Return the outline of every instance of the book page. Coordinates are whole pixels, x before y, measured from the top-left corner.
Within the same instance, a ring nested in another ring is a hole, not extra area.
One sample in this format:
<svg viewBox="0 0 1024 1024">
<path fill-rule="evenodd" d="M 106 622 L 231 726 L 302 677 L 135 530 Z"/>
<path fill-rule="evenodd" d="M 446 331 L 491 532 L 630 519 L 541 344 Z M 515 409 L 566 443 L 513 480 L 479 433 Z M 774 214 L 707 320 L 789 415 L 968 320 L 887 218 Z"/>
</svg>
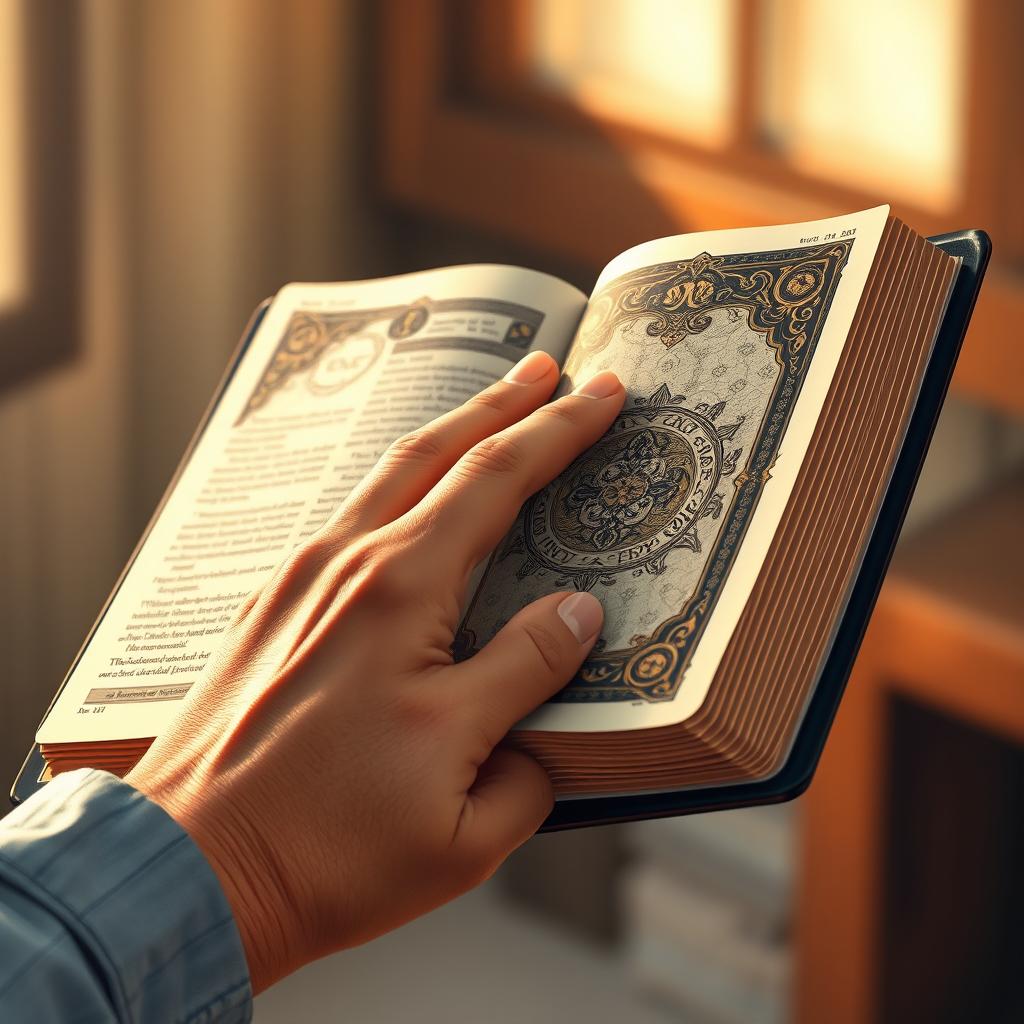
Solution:
<svg viewBox="0 0 1024 1024">
<path fill-rule="evenodd" d="M 543 595 L 564 588 L 594 591 L 606 608 L 606 627 L 574 682 L 519 726 L 524 729 L 568 731 L 626 730 L 676 724 L 699 709 L 756 579 L 783 513 L 831 382 L 887 219 L 887 206 L 862 213 L 800 225 L 714 232 L 663 239 L 636 247 L 613 260 L 599 278 L 566 363 L 562 391 L 602 369 L 616 370 L 628 390 L 624 411 L 604 438 L 524 507 L 513 529 L 493 556 L 456 640 L 457 656 L 466 658 L 487 642 L 521 606 Z"/>
<path fill-rule="evenodd" d="M 293 546 L 315 533 L 394 439 L 455 407 L 501 377 L 528 351 L 540 347 L 562 362 L 587 300 L 581 292 L 550 276 L 516 267 L 466 266 L 352 284 L 288 285 L 275 297 L 175 487 L 36 737 L 40 743 L 80 742 L 155 737 L 202 670 L 238 606 Z"/>
</svg>

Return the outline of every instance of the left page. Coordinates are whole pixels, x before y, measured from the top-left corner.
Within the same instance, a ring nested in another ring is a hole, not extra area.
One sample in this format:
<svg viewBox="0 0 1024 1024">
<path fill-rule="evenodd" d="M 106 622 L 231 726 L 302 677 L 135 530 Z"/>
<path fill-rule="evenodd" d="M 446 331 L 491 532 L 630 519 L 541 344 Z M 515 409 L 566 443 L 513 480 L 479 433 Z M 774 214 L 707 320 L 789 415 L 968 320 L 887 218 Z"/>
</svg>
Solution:
<svg viewBox="0 0 1024 1024">
<path fill-rule="evenodd" d="M 40 743 L 90 742 L 156 737 L 201 671 L 237 608 L 291 548 L 316 531 L 394 439 L 453 408 L 498 379 L 530 349 L 544 349 L 561 363 L 587 301 L 584 294 L 554 277 L 518 268 L 482 264 L 349 284 L 292 284 L 279 291 L 224 393 L 184 471 L 36 737 Z"/>
</svg>

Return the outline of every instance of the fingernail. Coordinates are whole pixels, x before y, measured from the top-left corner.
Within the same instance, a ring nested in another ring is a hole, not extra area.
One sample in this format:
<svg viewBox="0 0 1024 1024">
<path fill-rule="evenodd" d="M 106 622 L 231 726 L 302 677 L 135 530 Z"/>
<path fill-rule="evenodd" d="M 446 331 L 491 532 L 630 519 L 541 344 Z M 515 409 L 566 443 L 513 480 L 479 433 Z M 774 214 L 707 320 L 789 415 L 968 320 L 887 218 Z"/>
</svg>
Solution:
<svg viewBox="0 0 1024 1024">
<path fill-rule="evenodd" d="M 597 399 L 606 398 L 611 396 L 618 392 L 620 385 L 619 379 L 613 371 L 607 370 L 595 375 L 574 390 L 573 395 Z"/>
<path fill-rule="evenodd" d="M 537 382 L 550 371 L 552 361 L 550 356 L 542 351 L 534 351 L 522 358 L 504 377 L 505 382 L 520 384 L 531 384 Z"/>
<path fill-rule="evenodd" d="M 580 644 L 595 636 L 600 629 L 603 621 L 603 608 L 600 601 L 589 592 L 576 592 L 569 595 L 559 603 L 557 612 Z"/>
</svg>

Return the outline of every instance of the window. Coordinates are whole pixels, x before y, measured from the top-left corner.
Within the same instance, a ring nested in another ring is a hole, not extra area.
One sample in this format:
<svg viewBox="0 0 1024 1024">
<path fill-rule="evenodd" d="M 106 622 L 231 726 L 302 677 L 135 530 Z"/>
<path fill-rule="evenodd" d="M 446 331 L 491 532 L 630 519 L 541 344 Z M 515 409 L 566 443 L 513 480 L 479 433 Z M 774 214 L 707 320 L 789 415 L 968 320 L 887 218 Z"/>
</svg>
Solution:
<svg viewBox="0 0 1024 1024">
<path fill-rule="evenodd" d="M 381 100 L 378 151 L 383 192 L 396 204 L 487 231 L 598 268 L 616 252 L 645 239 L 671 233 L 819 218 L 890 201 L 895 213 L 924 235 L 981 226 L 993 235 L 995 256 L 955 381 L 962 393 L 1015 414 L 1024 413 L 1024 399 L 1015 383 L 1024 375 L 1024 348 L 1006 325 L 1024 323 L 1024 200 L 1024 143 L 1017 128 L 1024 75 L 1016 41 L 1024 37 L 1024 6 L 1008 0 L 978 4 L 963 0 L 714 0 L 415 0 L 381 0 L 377 61 Z"/>
<path fill-rule="evenodd" d="M 967 0 L 866 0 L 824 4 L 810 0 L 785 0 L 764 6 L 762 127 L 789 166 L 822 178 L 869 190 L 938 212 L 952 208 L 960 198 L 963 179 L 965 68 L 967 33 Z"/>
<path fill-rule="evenodd" d="M 77 136 L 78 5 L 55 0 L 0 0 L 0 391 L 70 357 L 75 351 L 79 324 L 78 307 L 79 219 L 78 198 L 79 170 Z"/>
<path fill-rule="evenodd" d="M 532 0 L 524 15 L 528 29 L 528 66 L 522 81 L 524 95 L 544 93 L 607 124 L 644 129 L 656 137 L 691 144 L 729 163 L 745 149 L 809 177 L 870 191 L 941 212 L 955 203 L 961 186 L 961 171 L 967 0 L 861 0 L 823 4 L 815 0 L 777 0 L 753 4 L 725 0 L 561 0 L 557 3 Z"/>
<path fill-rule="evenodd" d="M 528 13 L 531 24 L 531 73 L 536 84 L 597 117 L 611 117 L 675 137 L 714 147 L 726 144 L 732 132 L 737 97 L 735 86 L 737 7 L 735 0 L 673 3 L 662 0 L 573 0 L 554 4 L 533 0 Z"/>
<path fill-rule="evenodd" d="M 25 143 L 25 105 L 23 35 L 20 3 L 2 2 L 0 6 L 0 226 L 0 315 L 24 300 L 27 248 L 25 236 L 24 210 L 27 203 L 24 161 Z"/>
</svg>

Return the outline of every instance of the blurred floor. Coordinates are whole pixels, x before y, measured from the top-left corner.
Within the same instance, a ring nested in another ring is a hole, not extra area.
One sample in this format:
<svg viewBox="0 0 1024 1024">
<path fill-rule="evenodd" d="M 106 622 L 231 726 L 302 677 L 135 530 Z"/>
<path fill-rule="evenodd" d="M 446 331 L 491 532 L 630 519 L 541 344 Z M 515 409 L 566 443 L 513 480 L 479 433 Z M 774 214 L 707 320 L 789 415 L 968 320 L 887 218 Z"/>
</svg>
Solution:
<svg viewBox="0 0 1024 1024">
<path fill-rule="evenodd" d="M 370 944 L 321 960 L 292 976 L 256 1000 L 256 1024 L 313 1020 L 357 1021 L 361 1024 L 451 1024 L 454 1020 L 494 1024 L 562 1024 L 581 1020 L 593 1024 L 665 1024 L 678 1018 L 653 1005 L 628 985 L 621 961 L 508 904 L 494 882 Z"/>
</svg>

